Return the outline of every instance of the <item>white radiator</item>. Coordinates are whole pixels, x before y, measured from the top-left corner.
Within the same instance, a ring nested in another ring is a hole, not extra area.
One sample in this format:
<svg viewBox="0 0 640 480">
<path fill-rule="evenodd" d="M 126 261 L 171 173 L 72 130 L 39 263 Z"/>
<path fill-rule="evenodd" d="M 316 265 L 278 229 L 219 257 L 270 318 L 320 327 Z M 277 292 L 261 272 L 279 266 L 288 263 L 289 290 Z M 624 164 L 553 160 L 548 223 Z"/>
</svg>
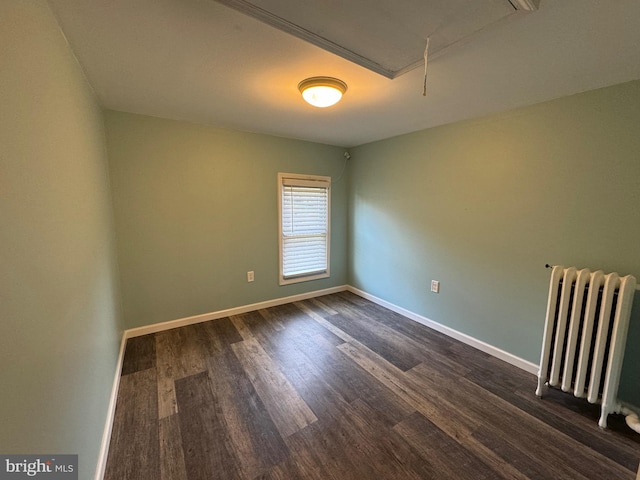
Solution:
<svg viewBox="0 0 640 480">
<path fill-rule="evenodd" d="M 618 387 L 634 293 L 636 288 L 636 278 L 630 275 L 621 278 L 616 272 L 605 275 L 602 271 L 592 272 L 586 269 L 567 268 L 555 265 L 552 269 L 536 396 L 542 397 L 545 384 L 573 393 L 577 397 L 585 397 L 591 403 L 601 403 L 600 426 L 605 429 L 609 413 L 620 413 L 622 408 L 617 399 Z"/>
</svg>

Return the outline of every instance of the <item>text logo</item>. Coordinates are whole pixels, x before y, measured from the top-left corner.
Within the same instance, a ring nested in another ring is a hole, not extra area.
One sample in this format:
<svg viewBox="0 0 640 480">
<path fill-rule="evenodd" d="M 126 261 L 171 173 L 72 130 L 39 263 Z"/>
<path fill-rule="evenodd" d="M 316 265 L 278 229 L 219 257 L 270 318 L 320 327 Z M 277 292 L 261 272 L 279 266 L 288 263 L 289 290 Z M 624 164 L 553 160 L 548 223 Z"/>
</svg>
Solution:
<svg viewBox="0 0 640 480">
<path fill-rule="evenodd" d="M 78 480 L 78 455 L 0 455 L 0 480 L 40 479 L 45 480 Z"/>
</svg>

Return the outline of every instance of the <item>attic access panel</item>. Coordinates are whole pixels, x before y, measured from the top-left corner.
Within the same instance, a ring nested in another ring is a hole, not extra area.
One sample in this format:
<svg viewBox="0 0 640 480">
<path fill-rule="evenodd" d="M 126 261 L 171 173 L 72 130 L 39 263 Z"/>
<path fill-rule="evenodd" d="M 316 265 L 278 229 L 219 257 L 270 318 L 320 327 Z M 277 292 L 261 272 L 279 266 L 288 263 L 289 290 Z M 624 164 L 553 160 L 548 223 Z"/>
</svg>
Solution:
<svg viewBox="0 0 640 480">
<path fill-rule="evenodd" d="M 391 79 L 395 78 L 422 64 L 427 37 L 431 37 L 429 51 L 430 56 L 521 10 L 535 10 L 540 0 L 311 0 L 215 0 L 226 5 Z"/>
</svg>

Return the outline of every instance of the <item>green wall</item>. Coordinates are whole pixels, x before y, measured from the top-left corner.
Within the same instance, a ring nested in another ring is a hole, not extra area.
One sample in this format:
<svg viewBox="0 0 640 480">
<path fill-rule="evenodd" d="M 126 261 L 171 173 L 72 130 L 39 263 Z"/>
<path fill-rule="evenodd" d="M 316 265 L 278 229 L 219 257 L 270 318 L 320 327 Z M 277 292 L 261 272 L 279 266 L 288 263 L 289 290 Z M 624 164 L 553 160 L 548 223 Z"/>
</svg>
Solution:
<svg viewBox="0 0 640 480">
<path fill-rule="evenodd" d="M 95 471 L 115 371 L 121 331 L 111 205 L 102 114 L 83 75 L 46 3 L 38 0 L 4 0 L 0 5 L 0 383 L 0 453 L 79 454 L 80 478 L 90 478 Z"/>
<path fill-rule="evenodd" d="M 10 0 L 0 3 L 0 225 L 0 382 L 3 386 L 0 407 L 0 450 L 4 453 L 79 453 L 81 479 L 90 477 L 96 466 L 122 329 L 196 315 L 350 283 L 356 287 L 536 363 L 539 355 L 549 273 L 544 263 L 584 266 L 640 275 L 640 82 L 631 82 L 485 118 L 452 124 L 354 148 L 344 177 L 342 148 L 111 111 L 102 113 L 46 2 L 39 0 Z M 333 176 L 331 278 L 293 285 L 278 286 L 276 177 L 279 171 Z M 636 296 L 620 397 L 640 406 L 640 295 Z M 441 280 L 441 294 L 428 292 L 430 279 Z M 246 283 L 246 271 L 255 270 L 255 283 Z"/>
<path fill-rule="evenodd" d="M 347 264 L 346 177 L 337 181 L 344 166 L 343 149 L 324 145 L 112 111 L 105 113 L 125 318 L 128 328 L 202 314 L 345 284 Z M 277 172 L 327 175 L 333 177 L 332 194 L 331 278 L 284 286 L 278 286 Z M 247 283 L 245 273 L 250 270 L 255 271 L 255 282 Z"/>
<path fill-rule="evenodd" d="M 537 364 L 538 364 L 550 271 L 544 268 L 545 263 L 571 265 L 640 276 L 640 82 L 636 81 L 479 119 L 443 126 L 361 146 L 351 151 L 349 205 L 350 257 L 349 284 Z M 620 396 L 640 406 L 640 302 L 635 304 Z M 432 294 L 429 290 L 431 279 L 441 280 L 441 294 Z"/>
</svg>

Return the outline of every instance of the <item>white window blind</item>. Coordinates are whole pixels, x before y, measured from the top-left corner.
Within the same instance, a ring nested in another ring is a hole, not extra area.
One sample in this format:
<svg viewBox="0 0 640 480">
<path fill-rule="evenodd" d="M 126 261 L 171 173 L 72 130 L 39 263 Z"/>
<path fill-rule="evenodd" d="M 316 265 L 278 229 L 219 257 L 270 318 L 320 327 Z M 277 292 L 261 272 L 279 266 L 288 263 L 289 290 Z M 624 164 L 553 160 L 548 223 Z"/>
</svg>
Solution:
<svg viewBox="0 0 640 480">
<path fill-rule="evenodd" d="M 329 276 L 329 251 L 330 181 L 329 177 L 287 176 L 281 173 L 280 183 L 281 283 L 291 283 L 295 278 L 299 281 Z"/>
</svg>

